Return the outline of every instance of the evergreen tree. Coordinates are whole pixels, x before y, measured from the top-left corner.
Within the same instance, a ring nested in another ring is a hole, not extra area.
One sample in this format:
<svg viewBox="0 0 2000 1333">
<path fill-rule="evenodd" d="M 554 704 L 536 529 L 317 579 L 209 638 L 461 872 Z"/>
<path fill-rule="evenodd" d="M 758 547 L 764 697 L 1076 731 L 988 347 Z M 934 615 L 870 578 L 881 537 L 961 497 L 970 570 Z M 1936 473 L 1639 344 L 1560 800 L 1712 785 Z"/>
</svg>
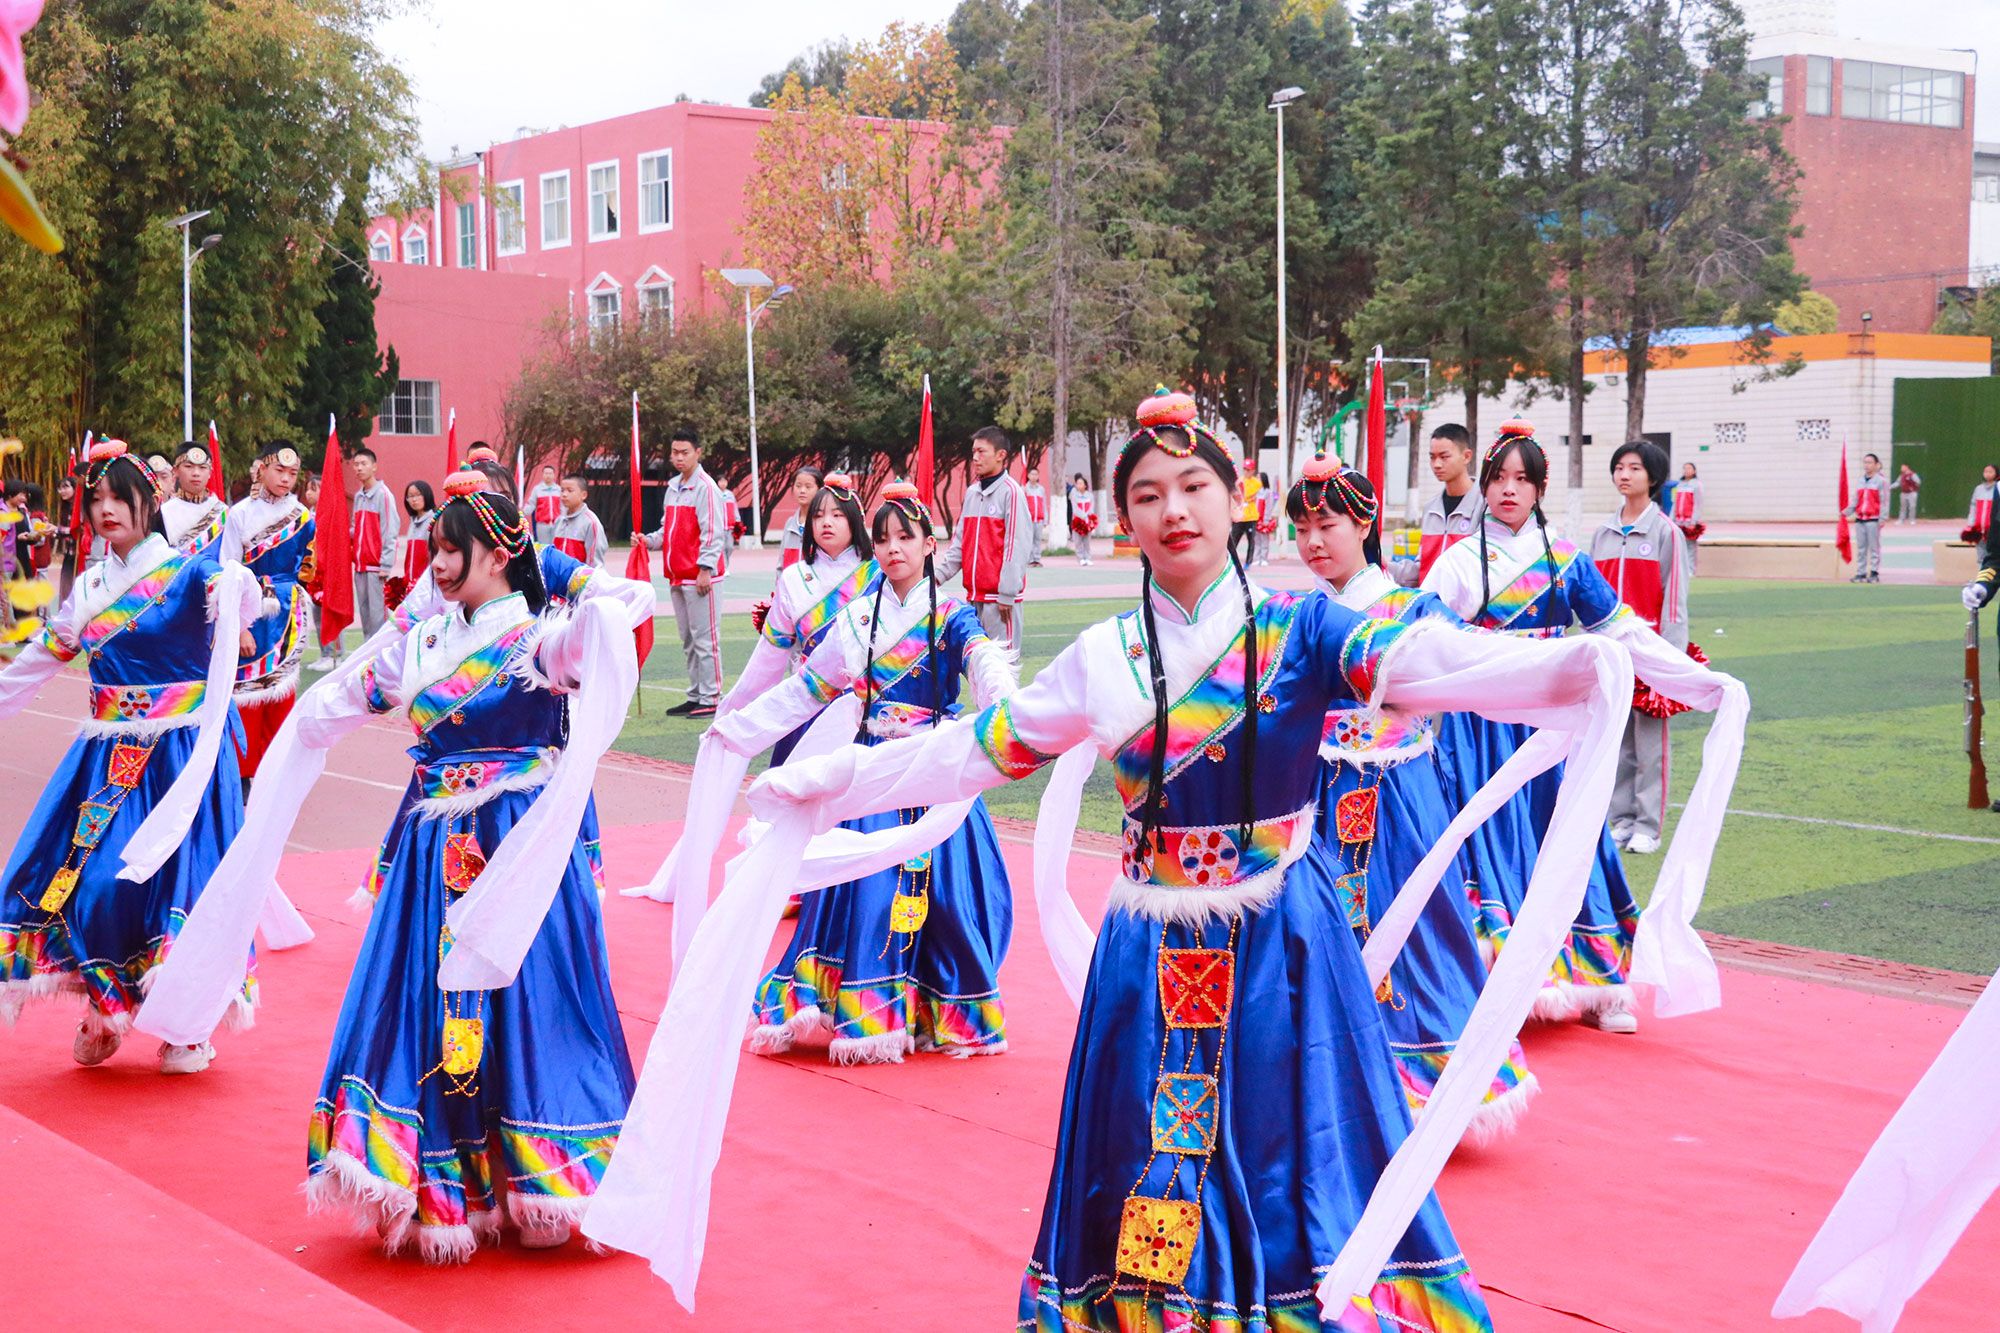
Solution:
<svg viewBox="0 0 2000 1333">
<path fill-rule="evenodd" d="M 371 269 L 365 233 L 369 217 L 367 176 L 361 173 L 347 183 L 328 244 L 321 250 L 326 271 L 325 294 L 316 312 L 320 335 L 302 368 L 291 422 L 308 450 L 321 443 L 331 413 L 344 452 L 358 446 L 372 431 L 380 403 L 392 392 L 400 375 L 395 350 L 379 351 L 375 320 L 375 300 L 381 284 Z"/>
</svg>

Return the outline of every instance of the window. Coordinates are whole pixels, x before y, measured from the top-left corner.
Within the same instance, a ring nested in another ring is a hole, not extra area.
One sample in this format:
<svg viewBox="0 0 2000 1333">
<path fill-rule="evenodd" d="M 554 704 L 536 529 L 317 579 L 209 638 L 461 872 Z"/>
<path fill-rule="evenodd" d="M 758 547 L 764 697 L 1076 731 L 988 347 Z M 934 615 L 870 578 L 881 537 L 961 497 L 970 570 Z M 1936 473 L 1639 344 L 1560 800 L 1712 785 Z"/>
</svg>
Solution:
<svg viewBox="0 0 2000 1333">
<path fill-rule="evenodd" d="M 524 182 L 518 180 L 494 186 L 495 250 L 500 256 L 525 254 L 524 197 Z"/>
<path fill-rule="evenodd" d="M 1714 424 L 1714 441 L 1716 445 L 1742 445 L 1747 443 L 1747 422 L 1719 422 Z"/>
<path fill-rule="evenodd" d="M 2000 176 L 1990 175 L 1974 175 L 1972 182 L 1972 197 L 1974 202 L 1983 203 L 2000 203 Z"/>
<path fill-rule="evenodd" d="M 589 166 L 589 235 L 592 240 L 616 238 L 619 234 L 618 199 L 618 163 L 610 162 Z"/>
<path fill-rule="evenodd" d="M 568 170 L 542 175 L 539 181 L 541 216 L 540 248 L 550 249 L 568 246 L 571 238 L 570 211 L 570 182 Z"/>
<path fill-rule="evenodd" d="M 599 274 L 586 291 L 588 303 L 588 323 L 594 335 L 602 336 L 615 332 L 619 325 L 621 313 L 621 292 L 618 284 L 606 274 Z"/>
<path fill-rule="evenodd" d="M 378 231 L 370 237 L 370 262 L 379 263 L 394 262 L 393 244 L 389 233 Z"/>
<path fill-rule="evenodd" d="M 1848 118 L 1918 124 L 1955 129 L 1963 126 L 1964 79 L 1962 73 L 1845 59 L 1842 63 L 1841 116 Z"/>
<path fill-rule="evenodd" d="M 456 208 L 456 230 L 457 266 L 463 269 L 476 268 L 478 263 L 477 227 L 475 205 L 468 202 L 458 204 Z"/>
<path fill-rule="evenodd" d="M 1819 442 L 1830 441 L 1832 437 L 1831 420 L 1826 418 L 1814 418 L 1810 419 L 1797 419 L 1795 425 L 1796 439 L 1801 442 Z"/>
<path fill-rule="evenodd" d="M 428 238 L 422 227 L 413 225 L 404 233 L 403 240 L 404 262 L 414 265 L 426 265 L 428 261 Z"/>
<path fill-rule="evenodd" d="M 639 181 L 639 228 L 642 233 L 669 229 L 672 225 L 672 155 L 670 149 L 644 155 L 638 159 Z"/>
<path fill-rule="evenodd" d="M 673 278 L 656 266 L 649 269 L 637 284 L 639 320 L 646 327 L 660 326 L 671 330 L 673 325 L 674 297 Z"/>
<path fill-rule="evenodd" d="M 400 380 L 391 395 L 381 404 L 377 420 L 377 432 L 387 435 L 436 435 L 438 431 L 438 382 L 423 380 Z"/>
<path fill-rule="evenodd" d="M 1805 110 L 1808 115 L 1824 116 L 1832 113 L 1832 62 L 1830 57 L 1810 55 L 1807 59 L 1806 102 Z"/>
<path fill-rule="evenodd" d="M 1747 73 L 1760 81 L 1761 97 L 1751 102 L 1749 113 L 1753 119 L 1784 114 L 1784 60 L 1781 56 L 1749 61 L 1746 66 Z"/>
</svg>

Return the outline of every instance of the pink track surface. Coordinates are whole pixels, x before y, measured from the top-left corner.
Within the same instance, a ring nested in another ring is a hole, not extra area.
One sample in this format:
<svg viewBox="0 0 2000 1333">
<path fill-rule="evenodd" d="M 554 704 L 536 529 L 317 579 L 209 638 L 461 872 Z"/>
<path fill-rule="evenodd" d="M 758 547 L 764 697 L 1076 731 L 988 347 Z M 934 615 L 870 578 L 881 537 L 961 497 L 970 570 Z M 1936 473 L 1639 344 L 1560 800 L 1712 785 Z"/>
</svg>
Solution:
<svg viewBox="0 0 2000 1333">
<path fill-rule="evenodd" d="M 1011 1052 L 991 1061 L 914 1058 L 905 1066 L 835 1068 L 816 1055 L 745 1059 L 720 1170 L 698 1317 L 686 1317 L 637 1259 L 500 1247 L 450 1271 L 385 1257 L 335 1216 L 308 1216 L 301 1197 L 307 1113 L 363 923 L 344 908 L 406 776 L 405 733 L 380 724 L 343 745 L 300 823 L 282 882 L 319 931 L 314 944 L 261 961 L 265 1008 L 254 1031 L 222 1037 L 216 1066 L 196 1078 L 162 1079 L 142 1038 L 98 1070 L 77 1069 L 67 1055 L 74 1011 L 59 1002 L 33 1006 L 0 1042 L 0 1170 L 12 1184 L 0 1234 L 33 1272 L 14 1284 L 8 1305 L 21 1328 L 89 1311 L 131 1327 L 713 1328 L 957 1330 L 1007 1328 L 1042 1202 L 1074 1017 L 1046 961 L 1026 895 L 1005 977 Z M 1762 1328 L 1776 1291 L 1868 1145 L 1963 1011 L 1730 968 L 1722 1013 L 1649 1025 L 1634 1039 L 1571 1027 L 1530 1030 L 1528 1056 L 1545 1089 L 1513 1140 L 1453 1160 L 1441 1192 L 1503 1330 Z M 644 879 L 675 834 L 684 784 L 664 767 L 615 756 L 599 785 L 613 885 Z M 606 906 L 615 981 L 634 1054 L 643 1052 L 663 1000 L 670 908 L 614 896 Z M 0 837 L 11 841 L 71 731 L 78 687 L 65 679 L 5 729 Z M 2000 1212 L 1988 1210 L 1909 1310 L 1905 1329 L 1984 1327 L 2000 1300 L 2000 1277 L 1977 1259 L 2000 1251 Z M 1077 884 L 1102 885 L 1111 863 L 1085 852 L 1071 862 Z M 1025 884 L 1028 847 L 1008 839 L 1009 868 Z M 1804 1330 L 1854 1327 L 1824 1313 L 1789 1325 Z"/>
</svg>

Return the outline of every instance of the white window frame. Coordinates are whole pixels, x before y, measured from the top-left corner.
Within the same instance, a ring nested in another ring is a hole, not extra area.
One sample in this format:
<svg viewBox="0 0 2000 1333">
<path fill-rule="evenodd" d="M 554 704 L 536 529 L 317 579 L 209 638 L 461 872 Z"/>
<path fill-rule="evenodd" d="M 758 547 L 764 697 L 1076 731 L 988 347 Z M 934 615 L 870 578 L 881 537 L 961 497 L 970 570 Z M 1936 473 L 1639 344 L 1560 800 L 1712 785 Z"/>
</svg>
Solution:
<svg viewBox="0 0 2000 1333">
<path fill-rule="evenodd" d="M 413 224 L 402 235 L 402 251 L 404 263 L 419 266 L 429 266 L 429 235 L 421 225 Z M 413 242 L 423 255 L 422 259 L 409 258 Z"/>
<path fill-rule="evenodd" d="M 585 289 L 586 303 L 586 324 L 594 338 L 616 332 L 624 322 L 623 287 L 607 273 L 600 272 Z M 595 307 L 598 298 L 607 296 L 613 298 L 615 305 L 608 324 L 600 324 Z"/>
<path fill-rule="evenodd" d="M 637 195 L 635 199 L 639 221 L 638 230 L 641 234 L 672 231 L 674 223 L 674 186 L 673 151 L 669 148 L 639 154 L 636 159 L 637 167 L 636 181 Z M 648 183 L 645 179 L 645 164 L 661 159 L 666 160 L 665 192 L 665 222 L 649 223 L 645 221 L 645 195 L 647 190 L 660 182 Z"/>
<path fill-rule="evenodd" d="M 493 196 L 495 224 L 495 254 L 499 256 L 512 256 L 525 254 L 527 250 L 525 216 L 525 183 L 524 178 L 495 183 Z M 516 199 L 515 229 L 516 245 L 508 247 L 504 200 L 511 192 Z"/>
<path fill-rule="evenodd" d="M 456 203 L 454 214 L 457 268 L 475 270 L 478 266 L 477 205 L 469 200 Z"/>
<path fill-rule="evenodd" d="M 369 237 L 369 256 L 371 263 L 396 262 L 396 247 L 392 233 L 377 228 Z"/>
<path fill-rule="evenodd" d="M 643 326 L 649 322 L 654 311 L 648 305 L 648 294 L 664 291 L 665 297 L 666 327 L 670 333 L 674 330 L 676 319 L 676 285 L 673 277 L 655 264 L 648 269 L 635 285 L 637 296 L 636 316 Z"/>
<path fill-rule="evenodd" d="M 573 196 L 570 190 L 570 170 L 564 169 L 541 174 L 538 179 L 538 226 L 539 248 L 543 250 L 566 248 L 571 245 L 573 233 Z M 549 203 L 548 188 L 551 183 L 560 180 L 563 184 L 562 214 L 563 233 L 560 239 L 551 239 L 548 232 Z"/>
<path fill-rule="evenodd" d="M 622 175 L 618 158 L 586 164 L 586 189 L 588 216 L 588 240 L 594 242 L 619 238 L 622 230 L 622 203 L 621 199 Z M 608 230 L 599 230 L 599 212 L 596 202 L 598 197 L 594 177 L 596 172 L 607 168 L 613 173 L 610 192 L 614 225 Z"/>
<path fill-rule="evenodd" d="M 410 436 L 434 436 L 438 434 L 439 381 L 433 380 L 418 380 L 402 379 L 392 390 L 389 398 L 379 405 L 376 420 L 377 433 L 383 435 Z M 405 394 L 405 388 L 413 390 L 419 386 L 428 387 L 427 402 L 422 405 L 428 413 L 428 424 L 417 415 L 416 393 Z M 399 421 L 394 407 L 395 401 L 400 394 L 409 401 L 411 409 L 408 421 Z M 400 425 L 421 426 L 427 424 L 429 429 L 398 429 Z"/>
</svg>

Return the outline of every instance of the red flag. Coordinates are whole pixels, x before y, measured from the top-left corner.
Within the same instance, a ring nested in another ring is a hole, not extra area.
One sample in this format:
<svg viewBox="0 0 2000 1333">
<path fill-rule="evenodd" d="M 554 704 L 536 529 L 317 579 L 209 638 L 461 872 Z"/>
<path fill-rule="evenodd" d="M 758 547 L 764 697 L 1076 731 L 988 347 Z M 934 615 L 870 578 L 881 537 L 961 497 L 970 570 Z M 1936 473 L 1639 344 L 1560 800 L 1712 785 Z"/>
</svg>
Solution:
<svg viewBox="0 0 2000 1333">
<path fill-rule="evenodd" d="M 630 486 L 631 546 L 624 577 L 651 584 L 650 551 L 643 541 L 641 509 L 641 475 L 639 429 L 639 400 L 636 390 L 632 397 L 632 420 L 630 446 Z M 655 640 L 653 620 L 649 618 L 634 630 L 638 661 L 643 668 Z"/>
<path fill-rule="evenodd" d="M 460 458 L 456 436 L 456 424 L 455 407 L 449 411 L 447 438 L 447 461 L 446 476 L 458 470 Z"/>
<path fill-rule="evenodd" d="M 320 589 L 320 637 L 322 646 L 337 644 L 344 630 L 355 620 L 355 609 L 350 540 L 350 507 L 336 425 L 330 413 L 328 439 L 323 463 L 319 501 L 315 516 L 314 562 Z"/>
<path fill-rule="evenodd" d="M 1385 496 L 1386 470 L 1386 434 L 1387 430 L 1384 367 L 1380 357 L 1381 350 L 1378 346 L 1371 358 L 1366 429 L 1366 475 L 1378 498 L 1378 507 Z"/>
<path fill-rule="evenodd" d="M 1846 457 L 1846 442 L 1843 438 L 1838 487 L 1838 514 L 1836 532 L 1837 549 L 1843 562 L 1851 563 L 1854 558 L 1850 529 L 1846 514 L 1850 501 L 1850 491 Z"/>
<path fill-rule="evenodd" d="M 212 495 L 226 504 L 228 500 L 227 490 L 219 439 L 215 423 L 212 418 L 208 424 L 208 450 L 211 461 L 211 471 L 209 488 Z"/>
<path fill-rule="evenodd" d="M 928 510 L 934 506 L 934 431 L 931 387 L 928 373 L 923 380 L 923 392 L 918 445 L 912 480 L 917 489 L 919 500 Z"/>
<path fill-rule="evenodd" d="M 76 570 L 80 575 L 89 554 L 93 533 L 85 520 L 85 501 L 83 471 L 95 432 L 87 431 L 81 455 L 73 450 L 71 454 L 70 469 L 72 492 L 70 527 L 76 550 Z"/>
</svg>

